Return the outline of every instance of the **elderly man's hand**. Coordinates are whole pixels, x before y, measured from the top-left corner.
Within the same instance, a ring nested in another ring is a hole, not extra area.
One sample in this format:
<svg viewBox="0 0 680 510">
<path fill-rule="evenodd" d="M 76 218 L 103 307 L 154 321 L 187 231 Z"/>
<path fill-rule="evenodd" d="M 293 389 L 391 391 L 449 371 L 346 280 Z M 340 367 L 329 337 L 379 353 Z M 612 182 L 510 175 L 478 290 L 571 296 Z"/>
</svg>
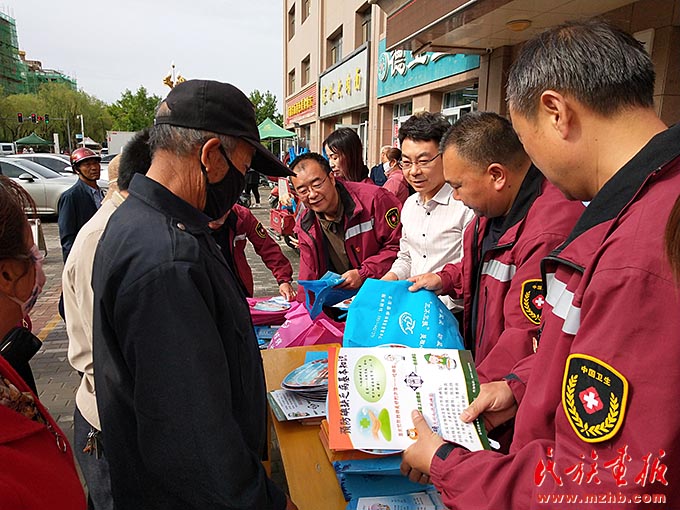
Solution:
<svg viewBox="0 0 680 510">
<path fill-rule="evenodd" d="M 436 273 L 426 273 L 425 274 L 417 275 L 407 279 L 414 284 L 409 287 L 409 291 L 414 292 L 420 289 L 425 289 L 433 291 L 437 294 L 440 294 L 442 289 L 442 280 Z"/>
<path fill-rule="evenodd" d="M 279 285 L 279 294 L 283 297 L 289 302 L 294 300 L 296 294 L 290 282 L 284 282 Z"/>
<path fill-rule="evenodd" d="M 465 422 L 470 422 L 481 415 L 485 423 L 487 430 L 491 430 L 501 424 L 514 417 L 517 411 L 518 406 L 510 387 L 506 381 L 493 381 L 495 382 L 485 383 L 480 386 L 480 393 L 470 406 L 461 413 L 461 420 Z"/>
<path fill-rule="evenodd" d="M 343 282 L 337 285 L 337 288 L 344 289 L 358 289 L 362 285 L 364 280 L 360 275 L 358 269 L 353 269 L 346 272 L 341 275 L 344 280 Z"/>
<path fill-rule="evenodd" d="M 400 468 L 401 473 L 412 481 L 418 483 L 429 484 L 430 467 L 432 459 L 437 451 L 445 442 L 439 435 L 432 431 L 419 411 L 413 410 L 411 416 L 417 432 L 417 439 L 415 443 L 405 450 L 402 456 L 402 462 Z"/>
</svg>

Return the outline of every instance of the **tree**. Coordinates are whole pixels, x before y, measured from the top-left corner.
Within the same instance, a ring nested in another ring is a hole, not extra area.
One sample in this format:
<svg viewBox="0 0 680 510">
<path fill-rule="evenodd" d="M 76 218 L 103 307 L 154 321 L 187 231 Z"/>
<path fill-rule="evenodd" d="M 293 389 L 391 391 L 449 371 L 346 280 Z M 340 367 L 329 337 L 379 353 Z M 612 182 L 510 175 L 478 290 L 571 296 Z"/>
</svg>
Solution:
<svg viewBox="0 0 680 510">
<path fill-rule="evenodd" d="M 86 135 L 99 143 L 104 141 L 107 130 L 111 129 L 112 121 L 104 103 L 98 99 L 82 91 L 76 91 L 64 84 L 47 83 L 41 86 L 37 94 L 16 94 L 0 97 L 0 138 L 4 141 L 12 141 L 28 135 L 34 131 L 41 137 L 51 141 L 54 133 L 58 133 L 61 147 L 69 147 L 69 133 L 71 146 L 75 147 L 75 133 L 80 132 L 80 120 L 76 117 L 82 113 L 84 119 Z M 39 116 L 49 115 L 49 123 L 41 121 L 34 125 L 29 118 L 32 112 Z M 17 115 L 20 111 L 23 115 L 23 123 L 18 123 Z"/>
<path fill-rule="evenodd" d="M 258 125 L 266 119 L 271 118 L 277 125 L 281 126 L 283 122 L 283 117 L 278 111 L 276 96 L 268 90 L 263 93 L 256 89 L 250 93 L 249 98 L 255 107 L 256 111 L 256 120 Z"/>
<path fill-rule="evenodd" d="M 149 96 L 145 87 L 141 86 L 134 95 L 130 90 L 126 89 L 119 100 L 115 103 L 109 106 L 108 110 L 113 120 L 113 129 L 123 131 L 138 131 L 150 126 L 153 124 L 154 117 L 156 108 L 162 99 L 158 96 L 154 95 Z"/>
</svg>

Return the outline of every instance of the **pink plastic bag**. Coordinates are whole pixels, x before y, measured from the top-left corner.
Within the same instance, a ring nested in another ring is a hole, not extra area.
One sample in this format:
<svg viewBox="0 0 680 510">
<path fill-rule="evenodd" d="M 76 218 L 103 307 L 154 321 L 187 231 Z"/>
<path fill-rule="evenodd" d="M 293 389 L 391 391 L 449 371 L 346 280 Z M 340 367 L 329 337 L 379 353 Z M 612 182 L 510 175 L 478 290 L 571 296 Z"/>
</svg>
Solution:
<svg viewBox="0 0 680 510">
<path fill-rule="evenodd" d="M 276 348 L 295 347 L 319 344 L 337 343 L 341 344 L 344 330 L 344 324 L 333 321 L 323 314 L 313 321 L 302 303 L 294 302 L 291 308 L 287 313 L 285 321 L 274 335 L 269 345 L 269 349 Z"/>
</svg>

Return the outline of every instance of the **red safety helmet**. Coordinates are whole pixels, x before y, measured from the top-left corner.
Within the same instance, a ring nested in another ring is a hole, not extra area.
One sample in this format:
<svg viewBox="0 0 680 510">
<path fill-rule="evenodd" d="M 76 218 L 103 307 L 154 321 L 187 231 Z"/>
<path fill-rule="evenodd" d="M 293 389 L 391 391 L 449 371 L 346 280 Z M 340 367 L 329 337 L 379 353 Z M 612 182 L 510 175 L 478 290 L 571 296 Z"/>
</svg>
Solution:
<svg viewBox="0 0 680 510">
<path fill-rule="evenodd" d="M 97 161 L 101 161 L 101 157 L 96 153 L 90 149 L 82 147 L 84 148 L 79 148 L 73 151 L 70 156 L 71 165 L 75 168 L 79 164 L 84 161 L 90 159 L 96 159 Z"/>
</svg>

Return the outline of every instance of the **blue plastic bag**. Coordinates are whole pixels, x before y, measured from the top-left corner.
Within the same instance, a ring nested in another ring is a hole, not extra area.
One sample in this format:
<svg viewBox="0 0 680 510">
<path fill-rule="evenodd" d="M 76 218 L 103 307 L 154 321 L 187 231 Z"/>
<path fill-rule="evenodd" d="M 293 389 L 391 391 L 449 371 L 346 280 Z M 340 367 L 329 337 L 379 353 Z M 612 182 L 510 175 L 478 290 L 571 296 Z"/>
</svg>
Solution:
<svg viewBox="0 0 680 510">
<path fill-rule="evenodd" d="M 367 347 L 385 344 L 400 344 L 412 347 L 464 349 L 457 321 L 453 315 L 433 292 L 425 290 L 410 292 L 407 288 L 412 284 L 407 281 L 385 281 L 373 279 L 366 279 L 349 308 L 343 340 L 344 347 Z"/>
<path fill-rule="evenodd" d="M 322 306 L 332 306 L 357 294 L 357 289 L 339 289 L 334 287 L 345 281 L 338 273 L 327 271 L 320 280 L 301 280 L 297 283 L 303 286 L 305 294 L 305 305 L 312 319 L 314 319 L 323 312 Z"/>
</svg>

